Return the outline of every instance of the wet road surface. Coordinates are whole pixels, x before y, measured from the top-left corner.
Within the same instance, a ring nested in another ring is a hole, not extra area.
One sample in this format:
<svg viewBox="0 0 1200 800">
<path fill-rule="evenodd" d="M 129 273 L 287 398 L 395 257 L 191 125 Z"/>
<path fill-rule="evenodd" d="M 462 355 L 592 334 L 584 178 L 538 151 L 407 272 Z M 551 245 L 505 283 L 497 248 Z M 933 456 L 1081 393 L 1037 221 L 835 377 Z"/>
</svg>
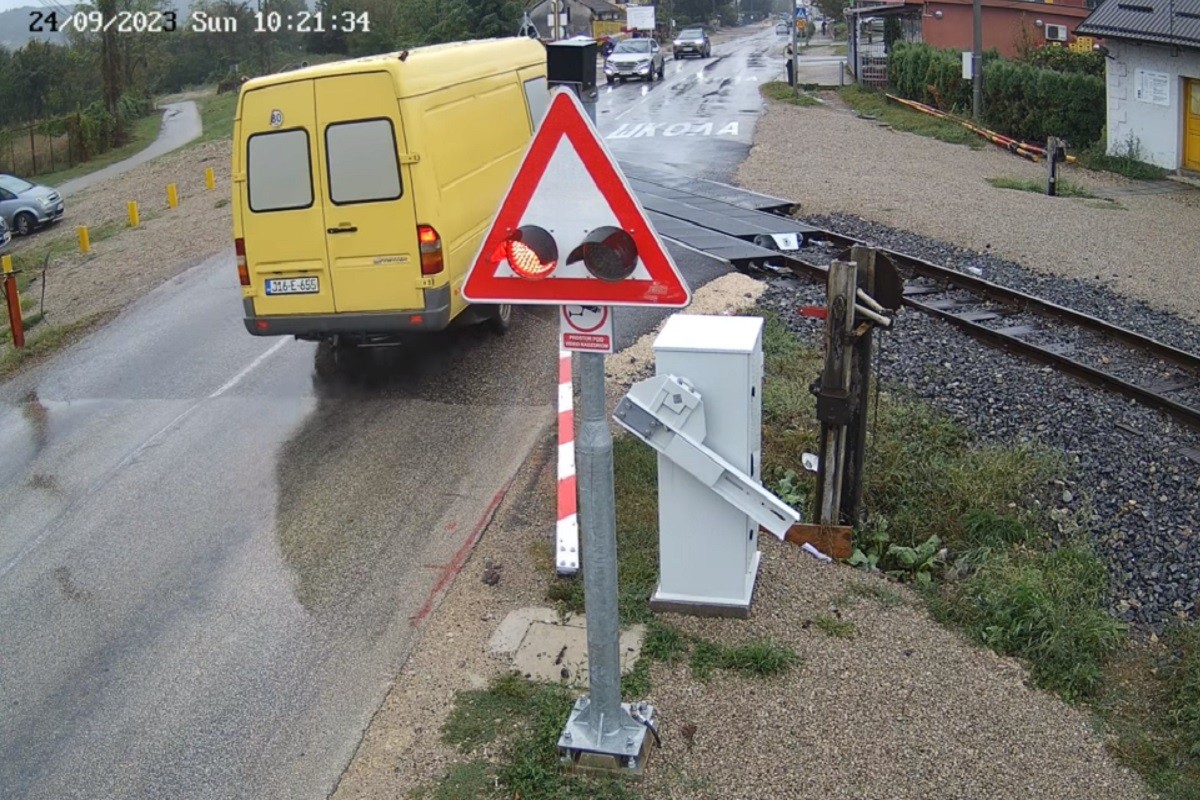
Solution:
<svg viewBox="0 0 1200 800">
<path fill-rule="evenodd" d="M 554 416 L 557 318 L 550 307 L 518 309 L 511 334 L 500 339 L 480 327 L 338 360 L 327 346 L 246 335 L 231 254 L 202 263 L 155 290 L 111 324 L 43 365 L 0 386 L 0 797 L 10 800 L 161 798 L 324 798 L 331 792 L 426 619 L 517 467 Z M 748 150 L 759 107 L 758 82 L 777 79 L 783 68 L 765 55 L 774 39 L 759 33 L 715 47 L 714 59 L 668 61 L 666 81 L 601 89 L 598 127 L 617 157 L 710 178 L 727 178 Z M 137 164 L 200 133 L 193 105 L 165 117 L 163 138 Z M 728 270 L 727 265 L 675 246 L 668 246 L 693 290 Z M 619 308 L 615 325 L 619 347 L 652 328 L 667 312 Z"/>
<path fill-rule="evenodd" d="M 0 387 L 0 797 L 10 800 L 153 798 L 326 798 L 412 646 L 416 633 L 507 482 L 554 414 L 557 322 L 551 307 L 518 310 L 507 338 L 476 328 L 424 341 L 423 346 L 366 351 L 360 358 L 336 360 L 328 348 L 286 339 L 259 339 L 245 334 L 233 257 L 224 255 L 199 265 L 151 293 L 111 324 L 47 364 Z M 695 288 L 727 270 L 724 264 L 672 247 L 681 269 Z M 632 310 L 617 314 L 617 336 L 628 342 L 665 313 Z"/>
<path fill-rule="evenodd" d="M 758 89 L 762 83 L 784 79 L 785 60 L 776 52 L 781 47 L 771 27 L 745 27 L 746 36 L 713 46 L 713 57 L 704 59 L 689 57 L 674 61 L 668 52 L 663 79 L 652 82 L 630 81 L 609 86 L 601 82 L 596 109 L 596 125 L 610 151 L 623 162 L 674 171 L 700 178 L 729 182 L 738 165 L 746 158 L 753 140 L 754 127 L 764 105 Z"/>
</svg>

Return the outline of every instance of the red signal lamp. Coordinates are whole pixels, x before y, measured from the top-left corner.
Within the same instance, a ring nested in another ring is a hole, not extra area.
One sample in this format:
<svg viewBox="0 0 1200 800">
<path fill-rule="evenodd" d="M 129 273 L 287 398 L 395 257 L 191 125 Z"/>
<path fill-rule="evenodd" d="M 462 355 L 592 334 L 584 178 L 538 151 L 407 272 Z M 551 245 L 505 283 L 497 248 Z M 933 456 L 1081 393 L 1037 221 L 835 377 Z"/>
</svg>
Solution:
<svg viewBox="0 0 1200 800">
<path fill-rule="evenodd" d="M 548 277 L 558 265 L 557 245 L 549 232 L 539 226 L 522 226 L 512 232 L 503 244 L 504 255 L 515 273 L 520 277 L 532 280 L 538 280 Z"/>
<path fill-rule="evenodd" d="M 612 226 L 604 226 L 594 230 L 584 239 L 583 243 L 572 252 L 568 259 L 569 264 L 582 260 L 589 273 L 600 280 L 611 283 L 616 283 L 630 276 L 635 270 L 638 259 L 637 247 L 631 235 L 623 229 Z"/>
</svg>

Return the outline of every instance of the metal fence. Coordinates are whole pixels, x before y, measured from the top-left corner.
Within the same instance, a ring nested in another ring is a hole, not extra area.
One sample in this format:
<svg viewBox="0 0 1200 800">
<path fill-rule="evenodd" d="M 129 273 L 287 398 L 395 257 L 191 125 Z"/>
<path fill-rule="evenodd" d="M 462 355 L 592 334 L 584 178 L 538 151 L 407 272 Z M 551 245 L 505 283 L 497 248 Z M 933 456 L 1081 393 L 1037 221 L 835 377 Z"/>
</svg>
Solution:
<svg viewBox="0 0 1200 800">
<path fill-rule="evenodd" d="M 36 124 L 0 131 L 0 171 L 25 176 L 44 174 L 71 167 L 83 160 L 83 153 L 78 138 L 79 122 L 76 118 L 74 126 L 69 121 L 64 132 L 54 134 L 45 133 L 45 124 Z"/>
<path fill-rule="evenodd" d="M 857 74 L 860 85 L 881 89 L 886 89 L 888 84 L 888 59 L 886 55 L 878 55 L 860 54 Z"/>
</svg>

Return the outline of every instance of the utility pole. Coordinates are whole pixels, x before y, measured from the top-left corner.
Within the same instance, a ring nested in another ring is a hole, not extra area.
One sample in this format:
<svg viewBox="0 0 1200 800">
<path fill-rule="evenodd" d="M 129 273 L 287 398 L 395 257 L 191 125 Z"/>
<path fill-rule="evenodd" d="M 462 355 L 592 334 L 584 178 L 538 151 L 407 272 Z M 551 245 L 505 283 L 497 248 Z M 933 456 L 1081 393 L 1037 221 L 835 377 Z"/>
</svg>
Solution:
<svg viewBox="0 0 1200 800">
<path fill-rule="evenodd" d="M 972 67 L 973 97 L 973 117 L 976 122 L 981 121 L 982 107 L 982 0 L 973 0 L 973 44 Z"/>
</svg>

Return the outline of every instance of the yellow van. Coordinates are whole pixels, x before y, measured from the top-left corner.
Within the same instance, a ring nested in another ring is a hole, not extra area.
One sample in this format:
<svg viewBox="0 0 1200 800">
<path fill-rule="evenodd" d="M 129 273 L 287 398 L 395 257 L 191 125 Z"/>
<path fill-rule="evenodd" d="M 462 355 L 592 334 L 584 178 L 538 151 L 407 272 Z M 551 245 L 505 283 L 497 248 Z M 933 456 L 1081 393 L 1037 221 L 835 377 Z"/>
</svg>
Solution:
<svg viewBox="0 0 1200 800">
<path fill-rule="evenodd" d="M 233 129 L 233 225 L 247 331 L 260 336 L 293 335 L 301 339 L 356 343 L 386 341 L 407 331 L 440 331 L 453 323 L 487 321 L 500 333 L 510 325 L 510 306 L 469 306 L 460 295 L 466 273 L 549 99 L 544 45 L 521 37 L 445 44 L 316 66 L 253 79 L 242 86 Z"/>
</svg>

